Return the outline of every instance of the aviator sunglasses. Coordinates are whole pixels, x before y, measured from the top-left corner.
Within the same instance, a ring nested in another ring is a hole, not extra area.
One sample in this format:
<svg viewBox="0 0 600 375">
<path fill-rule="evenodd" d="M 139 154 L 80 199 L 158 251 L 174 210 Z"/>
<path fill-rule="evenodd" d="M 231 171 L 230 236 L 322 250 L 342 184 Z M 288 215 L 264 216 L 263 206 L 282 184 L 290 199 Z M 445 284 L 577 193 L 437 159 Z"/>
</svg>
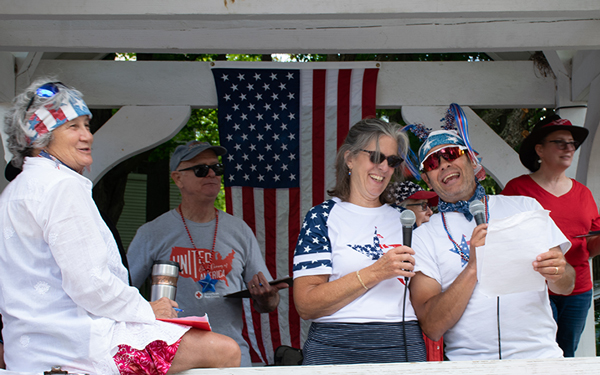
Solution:
<svg viewBox="0 0 600 375">
<path fill-rule="evenodd" d="M 186 168 L 178 170 L 177 171 L 193 170 L 195 176 L 199 178 L 207 176 L 210 168 L 214 171 L 216 176 L 222 176 L 224 171 L 221 163 L 212 164 L 212 165 L 201 164 Z"/>
<path fill-rule="evenodd" d="M 369 153 L 370 157 L 370 161 L 374 164 L 381 164 L 386 159 L 390 168 L 395 168 L 399 166 L 403 162 L 403 158 L 396 155 L 386 156 L 380 152 L 361 149 L 360 151 Z M 379 158 L 376 157 L 379 156 Z"/>
<path fill-rule="evenodd" d="M 45 98 L 50 98 L 56 95 L 59 91 L 59 85 L 64 87 L 65 85 L 60 82 L 50 82 L 43 85 L 36 89 L 35 93 L 30 100 L 26 108 L 25 112 L 27 112 L 33 104 L 36 97 Z"/>
<path fill-rule="evenodd" d="M 451 162 L 457 159 L 461 156 L 465 154 L 466 146 L 449 146 L 438 150 L 432 153 L 426 157 L 421 164 L 421 171 L 428 172 L 434 170 L 438 168 L 440 164 L 440 158 L 443 158 L 449 162 Z"/>
</svg>

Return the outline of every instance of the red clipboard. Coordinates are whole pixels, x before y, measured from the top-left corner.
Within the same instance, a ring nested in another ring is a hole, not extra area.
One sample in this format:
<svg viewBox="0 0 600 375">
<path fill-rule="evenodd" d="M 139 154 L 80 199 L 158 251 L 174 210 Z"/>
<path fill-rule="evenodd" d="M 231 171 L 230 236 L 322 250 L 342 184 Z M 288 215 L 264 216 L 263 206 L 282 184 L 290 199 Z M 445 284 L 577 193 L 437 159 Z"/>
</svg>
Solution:
<svg viewBox="0 0 600 375">
<path fill-rule="evenodd" d="M 211 327 L 208 318 L 207 314 L 201 317 L 197 316 L 191 316 L 179 318 L 167 319 L 156 319 L 165 322 L 173 323 L 182 325 L 191 326 L 191 327 L 207 331 L 211 331 Z"/>
</svg>

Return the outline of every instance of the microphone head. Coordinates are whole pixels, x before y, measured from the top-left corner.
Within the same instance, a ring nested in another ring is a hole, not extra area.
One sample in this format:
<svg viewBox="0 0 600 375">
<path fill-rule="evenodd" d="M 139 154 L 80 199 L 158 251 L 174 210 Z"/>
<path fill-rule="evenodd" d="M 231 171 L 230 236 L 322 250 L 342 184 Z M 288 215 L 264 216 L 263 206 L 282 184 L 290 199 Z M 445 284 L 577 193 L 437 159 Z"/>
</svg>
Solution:
<svg viewBox="0 0 600 375">
<path fill-rule="evenodd" d="M 403 227 L 408 227 L 412 228 L 416 220 L 416 216 L 414 212 L 410 210 L 406 209 L 401 213 L 400 220 Z"/>
<path fill-rule="evenodd" d="M 475 200 L 470 203 L 469 207 L 469 211 L 474 217 L 478 214 L 485 214 L 485 206 L 482 201 L 476 200 Z"/>
</svg>

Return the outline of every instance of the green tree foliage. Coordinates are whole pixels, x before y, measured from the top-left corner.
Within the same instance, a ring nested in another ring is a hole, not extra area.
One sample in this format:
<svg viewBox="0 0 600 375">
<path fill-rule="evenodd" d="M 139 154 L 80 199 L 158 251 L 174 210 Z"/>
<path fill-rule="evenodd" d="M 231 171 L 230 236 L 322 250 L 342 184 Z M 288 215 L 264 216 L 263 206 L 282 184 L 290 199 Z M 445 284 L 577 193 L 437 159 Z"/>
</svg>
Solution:
<svg viewBox="0 0 600 375">
<path fill-rule="evenodd" d="M 250 55 L 234 54 L 228 54 L 227 56 L 227 60 L 230 61 L 264 61 L 263 55 L 259 54 Z"/>
</svg>

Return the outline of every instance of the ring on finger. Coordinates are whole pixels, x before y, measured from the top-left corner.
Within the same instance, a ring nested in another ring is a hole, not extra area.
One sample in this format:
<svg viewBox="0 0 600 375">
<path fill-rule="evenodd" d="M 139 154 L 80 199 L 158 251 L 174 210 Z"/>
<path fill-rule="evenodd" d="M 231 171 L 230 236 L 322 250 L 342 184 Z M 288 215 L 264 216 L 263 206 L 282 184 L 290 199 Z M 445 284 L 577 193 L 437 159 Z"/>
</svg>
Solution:
<svg viewBox="0 0 600 375">
<path fill-rule="evenodd" d="M 559 268 L 557 267 L 555 267 L 555 271 L 554 275 L 557 275 L 559 271 Z"/>
</svg>

